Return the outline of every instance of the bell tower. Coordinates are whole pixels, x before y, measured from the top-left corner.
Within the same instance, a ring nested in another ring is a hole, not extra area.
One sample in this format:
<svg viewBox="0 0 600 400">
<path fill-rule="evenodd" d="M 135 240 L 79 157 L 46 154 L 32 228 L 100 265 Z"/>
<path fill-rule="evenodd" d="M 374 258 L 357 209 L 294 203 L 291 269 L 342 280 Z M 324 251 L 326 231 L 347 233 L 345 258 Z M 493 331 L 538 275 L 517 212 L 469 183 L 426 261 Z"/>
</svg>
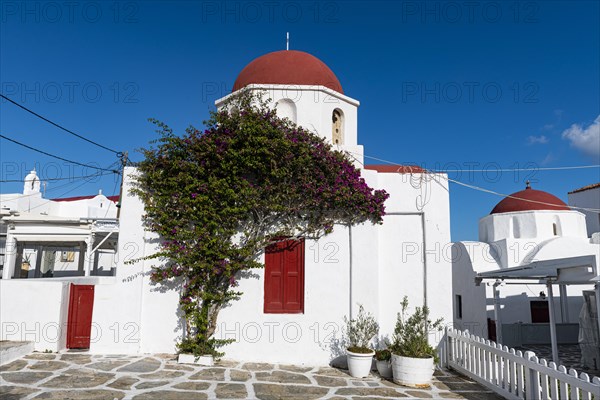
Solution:
<svg viewBox="0 0 600 400">
<path fill-rule="evenodd" d="M 282 50 L 263 55 L 250 62 L 239 74 L 234 84 L 233 93 L 243 88 L 264 91 L 273 101 L 280 117 L 286 118 L 325 139 L 338 150 L 346 152 L 359 168 L 363 166 L 363 147 L 357 144 L 357 112 L 360 102 L 345 95 L 341 84 L 331 69 L 319 59 L 305 52 L 293 50 Z M 217 100 L 215 104 L 219 109 L 230 95 Z"/>
<path fill-rule="evenodd" d="M 34 167 L 34 169 L 24 178 L 24 185 L 23 194 L 28 195 L 37 194 L 35 193 L 40 193 L 40 188 L 41 184 Z"/>
</svg>

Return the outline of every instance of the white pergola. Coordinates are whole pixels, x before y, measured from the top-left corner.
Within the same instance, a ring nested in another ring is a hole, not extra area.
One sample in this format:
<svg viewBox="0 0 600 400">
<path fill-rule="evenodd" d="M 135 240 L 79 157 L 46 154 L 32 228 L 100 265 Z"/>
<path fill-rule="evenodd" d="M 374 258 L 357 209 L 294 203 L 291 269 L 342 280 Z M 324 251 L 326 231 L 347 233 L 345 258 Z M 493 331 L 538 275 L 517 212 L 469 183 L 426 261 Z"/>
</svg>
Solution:
<svg viewBox="0 0 600 400">
<path fill-rule="evenodd" d="M 105 244 L 110 237 L 117 238 L 119 231 L 119 222 L 115 219 L 68 218 L 42 215 L 34 215 L 26 213 L 20 213 L 0 219 L 0 223 L 7 224 L 6 256 L 2 273 L 2 279 L 12 279 L 17 259 L 16 249 L 18 242 L 31 242 L 55 244 L 80 242 L 85 244 L 86 257 L 81 259 L 83 263 L 84 276 L 89 276 L 94 262 L 93 254 Z"/>
<path fill-rule="evenodd" d="M 547 260 L 535 261 L 522 266 L 495 270 L 477 274 L 476 283 L 479 284 L 483 281 L 494 281 L 494 309 L 496 321 L 496 338 L 498 342 L 502 342 L 502 329 L 498 287 L 500 283 L 513 284 L 521 284 L 514 281 L 527 281 L 531 283 L 546 284 L 549 308 L 549 319 L 553 361 L 558 365 L 560 363 L 559 359 L 553 298 L 553 285 L 559 285 L 563 288 L 567 285 L 595 285 L 595 294 L 597 309 L 600 310 L 600 277 L 596 257 L 592 255 Z M 560 303 L 562 308 L 566 310 L 566 290 L 560 290 Z M 600 334 L 600 317 L 598 327 Z"/>
</svg>

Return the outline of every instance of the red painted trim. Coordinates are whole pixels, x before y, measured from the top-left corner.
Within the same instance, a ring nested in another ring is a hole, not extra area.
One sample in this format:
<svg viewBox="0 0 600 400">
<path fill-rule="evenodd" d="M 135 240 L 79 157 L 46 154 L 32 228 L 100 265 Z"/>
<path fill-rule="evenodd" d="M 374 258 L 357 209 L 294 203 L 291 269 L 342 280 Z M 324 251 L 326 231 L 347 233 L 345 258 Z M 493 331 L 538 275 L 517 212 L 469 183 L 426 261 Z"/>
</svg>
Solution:
<svg viewBox="0 0 600 400">
<path fill-rule="evenodd" d="M 597 183 L 589 185 L 574 190 L 570 192 L 568 192 L 568 194 L 572 194 L 589 190 L 593 189 L 598 188 L 600 187 L 600 183 Z"/>
<path fill-rule="evenodd" d="M 364 169 L 370 170 L 374 170 L 381 173 L 400 173 L 404 174 L 409 173 L 423 173 L 428 172 L 422 168 L 418 166 L 409 166 L 387 165 L 364 165 Z"/>
<path fill-rule="evenodd" d="M 61 202 L 65 202 L 82 200 L 91 199 L 95 198 L 98 195 L 89 195 L 85 196 L 77 196 L 73 197 L 61 198 L 52 199 L 52 201 Z M 114 196 L 107 196 L 107 199 L 116 203 L 118 203 L 119 199 L 118 195 Z"/>
</svg>

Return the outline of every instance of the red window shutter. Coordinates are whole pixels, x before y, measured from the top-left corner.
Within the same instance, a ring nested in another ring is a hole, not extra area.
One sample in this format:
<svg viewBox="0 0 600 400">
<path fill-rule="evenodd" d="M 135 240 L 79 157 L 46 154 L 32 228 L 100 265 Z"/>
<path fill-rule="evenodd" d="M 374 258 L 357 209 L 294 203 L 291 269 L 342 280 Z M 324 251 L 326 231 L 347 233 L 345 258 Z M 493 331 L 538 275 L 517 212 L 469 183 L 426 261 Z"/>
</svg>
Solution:
<svg viewBox="0 0 600 400">
<path fill-rule="evenodd" d="M 304 240 L 297 241 L 293 240 L 287 240 L 270 246 L 266 249 L 265 256 L 265 286 L 264 313 L 302 313 L 304 310 Z"/>
</svg>

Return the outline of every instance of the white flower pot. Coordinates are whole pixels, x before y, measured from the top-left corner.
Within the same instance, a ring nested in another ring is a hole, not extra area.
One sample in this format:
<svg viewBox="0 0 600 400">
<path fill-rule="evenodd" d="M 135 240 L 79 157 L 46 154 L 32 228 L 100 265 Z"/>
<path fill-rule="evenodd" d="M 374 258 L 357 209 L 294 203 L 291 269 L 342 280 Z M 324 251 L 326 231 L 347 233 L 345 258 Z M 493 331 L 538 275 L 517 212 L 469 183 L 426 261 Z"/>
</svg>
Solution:
<svg viewBox="0 0 600 400">
<path fill-rule="evenodd" d="M 418 388 L 425 388 L 430 386 L 434 370 L 434 361 L 433 357 L 427 358 L 414 358 L 399 356 L 392 353 L 392 361 L 393 379 L 395 383 L 406 386 Z"/>
<path fill-rule="evenodd" d="M 355 353 L 347 350 L 347 356 L 348 366 L 349 372 L 352 377 L 359 378 L 363 378 L 368 376 L 370 372 L 374 354 L 375 354 L 374 350 L 368 353 Z"/>
<path fill-rule="evenodd" d="M 392 372 L 392 368 L 391 361 L 383 361 L 377 360 L 376 364 L 377 368 L 377 370 L 382 378 L 391 379 L 393 375 Z"/>
<path fill-rule="evenodd" d="M 206 366 L 214 366 L 214 357 L 210 355 L 200 356 L 196 361 L 196 357 L 192 354 L 179 354 L 178 359 L 178 363 L 183 364 L 192 364 Z"/>
</svg>

